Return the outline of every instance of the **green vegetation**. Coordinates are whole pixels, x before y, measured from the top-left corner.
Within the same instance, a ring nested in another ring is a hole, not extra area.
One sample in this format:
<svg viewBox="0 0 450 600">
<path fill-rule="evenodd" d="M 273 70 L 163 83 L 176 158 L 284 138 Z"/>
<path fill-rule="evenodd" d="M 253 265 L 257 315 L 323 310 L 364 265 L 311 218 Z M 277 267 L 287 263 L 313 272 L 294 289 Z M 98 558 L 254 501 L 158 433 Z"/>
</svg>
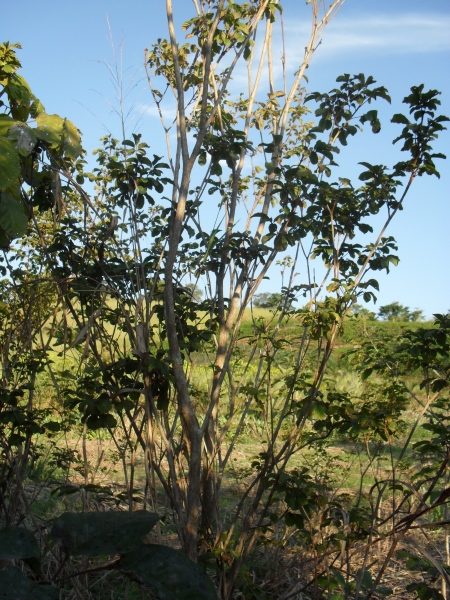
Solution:
<svg viewBox="0 0 450 600">
<path fill-rule="evenodd" d="M 374 103 L 392 98 L 371 76 L 343 74 L 329 93 L 303 94 L 300 85 L 325 27 L 343 3 L 335 0 L 324 14 L 322 2 L 312 0 L 312 35 L 293 79 L 283 92 L 273 87 L 272 38 L 282 6 L 276 1 L 234 2 L 198 0 L 203 10 L 183 25 L 189 43 L 178 45 L 168 0 L 169 39 L 159 39 L 149 51 L 146 65 L 150 92 L 159 110 L 168 146 L 166 159 L 152 154 L 138 133 L 121 141 L 106 135 L 95 153 L 96 167 L 89 173 L 75 126 L 55 115 L 46 115 L 19 73 L 18 45 L 3 44 L 0 56 L 2 173 L 1 188 L 0 338 L 2 373 L 0 396 L 0 597 L 23 599 L 208 599 L 369 598 L 396 597 L 444 598 L 450 583 L 448 525 L 450 315 L 437 314 L 431 323 L 420 323 L 421 313 L 393 303 L 379 310 L 380 322 L 357 302 L 375 300 L 376 274 L 398 263 L 395 240 L 385 234 L 418 175 L 438 175 L 432 145 L 448 119 L 438 114 L 439 92 L 415 85 L 404 99 L 408 115 L 394 113 L 404 159 L 390 168 L 363 162 L 358 182 L 332 177 L 337 153 L 366 125 L 376 134 L 382 127 Z M 249 92 L 232 98 L 228 84 L 237 63 L 249 71 Z M 281 266 L 283 281 L 280 293 L 258 294 L 259 285 L 274 266 Z M 322 260 L 325 275 L 321 285 L 310 277 L 312 260 Z M 167 95 L 177 100 L 172 125 L 163 120 Z M 303 256 L 307 278 L 299 283 L 295 269 Z M 373 216 L 386 215 L 380 232 L 373 233 Z M 214 226 L 208 227 L 212 199 L 218 200 Z M 254 43 L 258 28 L 264 28 L 262 47 Z"/>
<path fill-rule="evenodd" d="M 423 321 L 423 312 L 420 310 L 416 310 L 412 311 L 407 307 L 403 306 L 397 302 L 394 302 L 390 304 L 380 307 L 378 314 L 381 319 L 391 321 Z"/>
</svg>

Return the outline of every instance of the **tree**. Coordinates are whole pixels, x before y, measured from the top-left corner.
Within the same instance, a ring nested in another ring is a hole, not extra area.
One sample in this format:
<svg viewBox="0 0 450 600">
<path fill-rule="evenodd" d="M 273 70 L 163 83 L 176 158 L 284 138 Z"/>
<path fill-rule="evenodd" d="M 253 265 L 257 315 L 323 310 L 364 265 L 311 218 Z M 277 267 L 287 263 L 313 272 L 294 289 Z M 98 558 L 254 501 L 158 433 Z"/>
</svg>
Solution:
<svg viewBox="0 0 450 600">
<path fill-rule="evenodd" d="M 201 302 L 201 301 L 203 297 L 203 293 L 201 289 L 194 283 L 189 283 L 184 286 L 187 291 L 187 292 L 195 302 Z"/>
<path fill-rule="evenodd" d="M 356 303 L 352 306 L 351 311 L 353 315 L 365 318 L 369 320 L 375 320 L 376 318 L 376 313 L 368 309 L 357 303 Z"/>
<path fill-rule="evenodd" d="M 69 169 L 76 161 L 82 153 L 80 133 L 71 122 L 56 115 L 48 115 L 40 101 L 33 95 L 26 80 L 17 73 L 21 65 L 14 50 L 21 48 L 20 44 L 11 44 L 7 42 L 0 45 L 0 159 L 0 248 L 8 248 L 12 240 L 26 234 L 29 220 L 35 218 L 35 211 L 54 209 L 55 220 L 60 217 L 62 209 L 62 195 L 60 174 L 69 175 Z M 34 121 L 36 126 L 32 127 L 29 121 Z"/>
<path fill-rule="evenodd" d="M 383 320 L 392 321 L 419 321 L 423 320 L 423 311 L 419 310 L 412 311 L 407 307 L 400 304 L 397 301 L 387 305 L 381 306 L 378 312 L 378 316 Z"/>
<path fill-rule="evenodd" d="M 35 257 L 59 288 L 58 299 L 64 309 L 50 332 L 62 352 L 76 354 L 78 366 L 65 393 L 65 407 L 78 410 L 85 428 L 107 430 L 124 455 L 142 449 L 151 506 L 158 510 L 157 478 L 168 500 L 179 540 L 188 557 L 214 560 L 222 599 L 231 600 L 249 555 L 277 515 L 278 492 L 283 497 L 287 522 L 301 530 L 325 497 L 315 488 L 307 471 L 290 472 L 291 456 L 330 436 L 335 429 L 348 427 L 348 406 L 341 407 L 342 396 L 322 396 L 326 369 L 349 309 L 360 298 L 370 302 L 379 286 L 371 272 L 387 270 L 397 262 L 395 239 L 385 233 L 417 176 L 438 175 L 431 147 L 447 118 L 435 115 L 439 105 L 438 92 L 416 85 L 404 100 L 410 115 L 394 114 L 392 121 L 403 126 L 398 137 L 406 158 L 389 168 L 364 162 L 358 183 L 332 176 L 337 154 L 366 125 L 376 134 L 382 125 L 372 104 L 378 100 L 391 101 L 386 89 L 362 74 L 340 76 L 330 93 L 306 93 L 301 84 L 325 28 L 344 2 L 311 0 L 312 34 L 292 76 L 278 84 L 274 72 L 273 35 L 282 15 L 279 1 L 260 0 L 247 3 L 196 1 L 197 14 L 183 25 L 189 42 L 180 45 L 170 0 L 166 0 L 169 38 L 157 40 L 146 57 L 147 78 L 167 143 L 167 162 L 148 152 L 148 147 L 136 133 L 121 142 L 110 135 L 103 138 L 93 173 L 85 173 L 79 163 L 64 170 L 67 203 L 63 217 Z M 282 295 L 304 295 L 308 304 L 297 313 L 299 332 L 294 340 L 280 339 L 279 333 L 286 306 L 271 321 L 255 320 L 253 336 L 241 336 L 244 314 L 269 271 L 291 246 L 295 254 Z M 226 521 L 219 505 L 225 477 L 250 411 L 257 421 L 259 447 L 246 487 Z M 234 98 L 229 90 L 231 78 L 238 67 L 246 70 L 249 88 Z M 192 279 L 203 283 L 207 294 L 201 306 L 185 291 Z M 318 258 L 323 261 L 324 277 L 318 285 L 312 273 L 311 260 Z M 207 362 L 206 384 L 195 374 L 200 352 Z M 371 217 L 384 211 L 385 223 L 372 237 Z M 298 284 L 294 274 L 300 257 L 304 257 L 306 279 Z M 93 197 L 80 187 L 86 177 L 96 186 Z M 166 121 L 166 106 L 175 101 L 172 119 Z M 364 245 L 354 241 L 356 234 L 371 236 Z M 134 506 L 132 485 L 128 485 L 129 508 Z M 215 199 L 217 207 L 215 222 L 210 219 Z M 313 102 L 315 119 L 307 118 Z"/>
<path fill-rule="evenodd" d="M 253 300 L 253 305 L 258 308 L 267 308 L 274 309 L 282 306 L 282 295 L 279 293 L 273 292 L 275 293 L 269 293 L 264 293 L 255 294 Z"/>
<path fill-rule="evenodd" d="M 409 320 L 415 322 L 424 320 L 424 315 L 422 310 L 421 309 L 417 309 L 415 310 L 410 312 L 409 316 L 410 316 Z"/>
</svg>

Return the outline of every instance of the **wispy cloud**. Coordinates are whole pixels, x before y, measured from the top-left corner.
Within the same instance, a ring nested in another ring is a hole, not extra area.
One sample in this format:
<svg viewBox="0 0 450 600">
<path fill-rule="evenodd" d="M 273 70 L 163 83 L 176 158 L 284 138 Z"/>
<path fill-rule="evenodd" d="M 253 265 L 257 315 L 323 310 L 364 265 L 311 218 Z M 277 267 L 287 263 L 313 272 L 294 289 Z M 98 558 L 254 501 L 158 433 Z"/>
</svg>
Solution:
<svg viewBox="0 0 450 600">
<path fill-rule="evenodd" d="M 317 53 L 316 59 L 325 58 L 329 59 L 331 55 L 341 55 L 345 53 L 354 52 L 370 54 L 412 54 L 450 51 L 450 16 L 442 14 L 417 14 L 374 16 L 369 15 L 363 18 L 340 18 L 338 15 L 325 32 L 322 45 Z M 300 24 L 290 23 L 287 28 L 287 42 L 290 47 L 301 40 L 307 40 L 308 29 Z"/>
<path fill-rule="evenodd" d="M 314 63 L 336 59 L 342 60 L 345 55 L 354 54 L 369 56 L 393 56 L 450 52 L 450 15 L 435 13 L 418 13 L 402 14 L 398 13 L 391 15 L 380 15 L 368 14 L 363 17 L 342 17 L 338 15 L 325 30 L 322 41 L 314 58 Z M 310 23 L 300 20 L 292 20 L 285 23 L 286 66 L 289 79 L 300 66 L 311 30 Z M 280 32 L 276 30 L 273 42 L 274 76 L 280 86 L 282 75 L 282 45 Z M 233 74 L 233 79 L 228 87 L 232 93 L 247 89 L 247 76 L 245 65 L 240 64 Z M 262 88 L 267 82 L 267 69 L 263 69 Z M 261 46 L 261 37 L 257 41 L 256 49 Z M 256 68 L 256 61 L 253 66 L 253 72 Z"/>
<path fill-rule="evenodd" d="M 384 15 L 367 14 L 359 17 L 344 17 L 339 14 L 329 25 L 324 32 L 323 39 L 314 57 L 314 64 L 323 61 L 331 62 L 334 58 L 341 60 L 345 55 L 388 56 L 441 53 L 450 51 L 450 15 L 434 12 Z M 285 22 L 286 67 L 288 82 L 292 82 L 293 73 L 300 67 L 304 54 L 304 49 L 308 42 L 311 29 L 309 21 L 295 19 Z M 283 68 L 281 59 L 283 46 L 279 29 L 275 29 L 273 41 L 273 72 L 278 89 L 282 89 Z M 240 61 L 227 88 L 233 97 L 247 90 L 248 84 L 246 63 Z M 264 100 L 266 96 L 268 80 L 267 64 L 266 62 L 262 74 L 259 99 Z M 171 120 L 175 113 L 175 106 L 171 98 L 164 104 L 163 113 L 165 119 Z M 253 79 L 255 75 L 258 61 L 258 51 L 262 46 L 263 29 L 257 38 L 253 66 Z M 155 103 L 143 107 L 143 113 L 152 118 L 160 118 Z"/>
<path fill-rule="evenodd" d="M 167 121 L 166 125 L 170 125 L 174 117 L 175 113 L 176 105 L 172 102 L 168 101 L 167 105 L 163 104 L 161 106 L 161 110 L 163 118 Z M 144 105 L 141 106 L 142 113 L 148 116 L 160 119 L 160 114 L 158 108 L 154 102 L 150 104 Z"/>
</svg>

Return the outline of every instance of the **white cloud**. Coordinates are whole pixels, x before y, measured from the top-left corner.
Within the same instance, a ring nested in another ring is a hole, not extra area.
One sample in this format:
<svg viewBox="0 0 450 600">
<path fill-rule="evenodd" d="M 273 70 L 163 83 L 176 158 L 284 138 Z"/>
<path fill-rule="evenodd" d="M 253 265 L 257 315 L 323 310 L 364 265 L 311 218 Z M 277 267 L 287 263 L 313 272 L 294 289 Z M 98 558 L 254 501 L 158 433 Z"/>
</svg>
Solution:
<svg viewBox="0 0 450 600">
<path fill-rule="evenodd" d="M 166 105 L 164 102 L 161 105 L 161 111 L 163 118 L 167 121 L 165 126 L 169 126 L 174 118 L 176 106 L 173 102 Z M 141 108 L 142 114 L 155 118 L 160 119 L 160 114 L 158 108 L 155 103 L 152 103 L 147 105 L 142 105 Z"/>
<path fill-rule="evenodd" d="M 325 31 L 322 43 L 315 59 L 328 58 L 332 55 L 354 52 L 370 54 L 411 54 L 450 51 L 450 17 L 442 14 L 402 14 L 386 16 L 369 16 L 362 18 L 342 18 L 338 15 L 330 24 Z M 295 44 L 299 45 L 299 38 L 306 43 L 308 31 L 304 25 L 292 23 L 287 28 L 287 42 L 290 49 Z"/>
<path fill-rule="evenodd" d="M 314 64 L 323 61 L 331 62 L 334 58 L 341 60 L 344 55 L 391 56 L 450 52 L 450 15 L 431 13 L 419 13 L 384 15 L 367 14 L 362 17 L 342 17 L 339 13 L 324 31 L 323 40 L 314 57 Z M 288 83 L 292 83 L 293 73 L 300 67 L 304 54 L 304 49 L 308 42 L 311 29 L 309 21 L 293 19 L 285 23 L 286 64 Z M 241 92 L 246 93 L 248 89 L 247 68 L 245 61 L 239 61 L 227 88 L 233 98 Z M 279 29 L 275 28 L 273 42 L 273 69 L 277 88 L 282 90 L 282 42 Z M 166 124 L 172 121 L 175 114 L 175 105 L 172 98 L 168 97 L 161 105 Z M 267 62 L 265 62 L 261 79 L 259 101 L 267 99 L 268 79 Z M 259 57 L 258 50 L 262 48 L 263 27 L 256 40 L 255 57 L 252 68 L 254 80 Z M 149 117 L 159 119 L 157 106 L 153 103 L 142 108 L 145 115 Z M 227 66 L 230 62 L 225 62 L 221 67 Z"/>
<path fill-rule="evenodd" d="M 390 16 L 369 14 L 363 17 L 341 17 L 339 13 L 325 30 L 322 41 L 314 57 L 314 64 L 324 60 L 328 62 L 335 57 L 341 60 L 343 56 L 356 53 L 368 56 L 394 56 L 412 54 L 425 54 L 435 52 L 445 52 L 450 50 L 450 16 L 437 13 L 418 13 L 402 14 L 398 13 Z M 304 54 L 304 49 L 308 42 L 311 29 L 310 24 L 307 20 L 291 20 L 285 24 L 286 65 L 289 81 L 300 65 Z M 275 28 L 273 43 L 274 76 L 279 87 L 282 81 L 282 44 L 280 32 Z M 245 64 L 240 63 L 234 72 L 232 80 L 229 85 L 229 89 L 233 95 L 247 88 L 247 74 Z M 261 90 L 267 87 L 267 68 L 265 64 L 261 82 Z M 255 55 L 258 58 L 258 50 L 261 46 L 263 30 L 257 40 Z M 257 58 L 253 64 L 253 75 L 256 71 Z"/>
</svg>

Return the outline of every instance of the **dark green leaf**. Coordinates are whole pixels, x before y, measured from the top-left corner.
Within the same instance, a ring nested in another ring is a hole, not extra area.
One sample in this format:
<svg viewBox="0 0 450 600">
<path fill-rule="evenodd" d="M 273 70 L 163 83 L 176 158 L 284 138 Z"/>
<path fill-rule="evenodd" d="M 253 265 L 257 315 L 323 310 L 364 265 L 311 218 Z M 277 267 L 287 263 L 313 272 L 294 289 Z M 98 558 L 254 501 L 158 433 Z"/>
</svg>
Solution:
<svg viewBox="0 0 450 600">
<path fill-rule="evenodd" d="M 387 597 L 393 594 L 393 592 L 392 588 L 384 587 L 377 587 L 375 591 L 379 595 Z"/>
<path fill-rule="evenodd" d="M 0 560 L 13 559 L 24 559 L 33 557 L 38 558 L 40 555 L 40 549 L 33 534 L 28 530 L 22 527 L 13 526 L 9 526 L 0 530 Z"/>
<path fill-rule="evenodd" d="M 169 547 L 155 544 L 143 545 L 136 550 L 122 557 L 120 565 L 125 570 L 134 572 L 150 589 L 156 593 L 161 600 L 209 600 L 217 600 L 217 595 L 213 584 L 201 567 L 191 561 L 179 550 L 175 550 Z"/>
<path fill-rule="evenodd" d="M 3 189 L 14 184 L 17 180 L 20 174 L 20 156 L 15 147 L 14 143 L 5 137 L 0 137 L 0 188 Z"/>
<path fill-rule="evenodd" d="M 117 421 L 113 415 L 108 413 L 106 414 L 91 414 L 86 418 L 86 423 L 89 429 L 96 430 L 103 428 L 108 428 L 112 429 L 116 427 Z"/>
<path fill-rule="evenodd" d="M 211 165 L 211 174 L 214 175 L 218 176 L 222 175 L 222 168 L 219 162 L 216 162 Z"/>
<path fill-rule="evenodd" d="M 53 432 L 59 432 L 61 429 L 61 423 L 55 422 L 56 421 L 52 421 L 50 422 L 46 422 L 44 426 L 46 430 Z"/>
<path fill-rule="evenodd" d="M 410 123 L 407 117 L 402 114 L 396 114 L 392 117 L 391 122 L 394 123 L 404 124 L 406 125 Z"/>
<path fill-rule="evenodd" d="M 26 233 L 28 225 L 28 218 L 24 211 L 22 203 L 13 198 L 5 192 L 2 192 L 0 198 L 0 222 L 1 226 L 10 237 L 14 238 L 22 236 Z"/>
<path fill-rule="evenodd" d="M 49 585 L 39 585 L 26 577 L 18 567 L 10 567 L 0 572 L 0 600 L 59 600 L 59 589 L 53 587 Z"/>
<path fill-rule="evenodd" d="M 159 520 L 158 514 L 141 510 L 132 513 L 124 512 L 63 513 L 56 521 L 51 532 L 54 539 L 60 540 L 67 552 L 72 555 L 94 556 L 119 554 L 129 552 L 140 546 L 144 538 Z"/>
</svg>

